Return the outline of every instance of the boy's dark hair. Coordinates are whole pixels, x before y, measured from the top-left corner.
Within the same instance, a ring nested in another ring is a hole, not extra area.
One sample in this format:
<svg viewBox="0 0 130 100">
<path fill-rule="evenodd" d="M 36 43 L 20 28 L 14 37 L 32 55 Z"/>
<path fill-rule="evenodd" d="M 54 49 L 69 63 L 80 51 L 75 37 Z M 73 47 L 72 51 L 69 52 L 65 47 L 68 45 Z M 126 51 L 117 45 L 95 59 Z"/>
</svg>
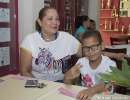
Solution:
<svg viewBox="0 0 130 100">
<path fill-rule="evenodd" d="M 89 30 L 85 32 L 84 33 L 82 36 L 82 41 L 87 38 L 94 37 L 99 41 L 100 44 L 102 42 L 102 38 L 100 33 L 98 32 L 100 31 L 94 30 Z"/>
</svg>

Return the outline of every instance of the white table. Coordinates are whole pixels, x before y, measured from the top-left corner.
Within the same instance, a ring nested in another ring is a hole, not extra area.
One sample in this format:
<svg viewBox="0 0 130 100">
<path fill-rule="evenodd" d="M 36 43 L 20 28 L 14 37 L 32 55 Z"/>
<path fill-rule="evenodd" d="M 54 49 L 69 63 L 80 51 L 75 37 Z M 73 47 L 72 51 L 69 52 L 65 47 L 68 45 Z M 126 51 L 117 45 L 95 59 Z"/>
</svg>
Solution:
<svg viewBox="0 0 130 100">
<path fill-rule="evenodd" d="M 118 49 L 119 48 L 127 48 L 127 55 L 130 56 L 130 44 L 126 44 L 122 45 L 118 45 L 106 46 L 106 48 Z"/>
<path fill-rule="evenodd" d="M 53 82 L 53 83 L 50 81 L 42 80 L 38 80 L 40 84 L 41 83 L 43 82 L 48 85 L 46 87 L 42 89 L 36 88 L 25 88 L 24 86 L 26 81 L 24 80 L 11 79 L 13 78 L 11 77 L 15 77 L 28 78 L 26 77 L 19 76 L 13 75 L 7 75 L 7 76 L 0 78 L 1 79 L 6 80 L 0 83 L 0 100 L 35 100 L 41 96 L 49 92 L 57 87 L 61 86 L 63 84 L 61 83 Z"/>
<path fill-rule="evenodd" d="M 23 80 L 19 80 L 13 79 L 11 78 L 15 76 L 16 75 L 8 75 L 8 76 L 0 78 L 1 79 L 5 80 L 5 81 L 0 83 L 0 100 L 76 100 L 76 98 L 69 97 L 61 93 L 57 90 L 58 88 L 62 87 L 76 94 L 80 91 L 87 88 L 83 87 L 71 85 L 67 85 L 62 83 L 53 82 L 44 80 L 39 80 L 40 83 L 43 82 L 48 85 L 46 86 L 48 87 L 42 88 L 44 89 L 34 88 L 26 88 L 24 87 L 25 81 Z M 99 93 L 94 95 L 92 100 L 130 100 L 130 96 L 118 94 L 106 96 L 102 93 Z M 119 97 L 123 98 L 127 98 L 125 99 L 114 99 Z M 113 99 L 106 99 L 107 98 L 111 98 L 109 97 L 113 97 Z M 17 76 L 16 77 L 24 78 L 25 77 Z M 105 99 L 103 99 L 104 97 Z"/>
</svg>

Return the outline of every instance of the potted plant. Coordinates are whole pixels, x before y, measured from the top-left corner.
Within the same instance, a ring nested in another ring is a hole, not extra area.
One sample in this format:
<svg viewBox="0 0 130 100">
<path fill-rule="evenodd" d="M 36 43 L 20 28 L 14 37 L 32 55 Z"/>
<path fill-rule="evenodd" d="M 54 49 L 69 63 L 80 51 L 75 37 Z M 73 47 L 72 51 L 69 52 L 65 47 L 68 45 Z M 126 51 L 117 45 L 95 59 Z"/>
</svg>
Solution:
<svg viewBox="0 0 130 100">
<path fill-rule="evenodd" d="M 117 85 L 130 88 L 130 66 L 128 64 L 126 59 L 122 59 L 122 70 L 120 70 L 116 67 L 114 67 L 110 66 L 111 72 L 106 73 L 108 74 L 103 73 L 99 73 L 100 77 L 99 81 L 101 82 L 108 81 L 115 81 L 116 82 L 116 86 Z"/>
</svg>

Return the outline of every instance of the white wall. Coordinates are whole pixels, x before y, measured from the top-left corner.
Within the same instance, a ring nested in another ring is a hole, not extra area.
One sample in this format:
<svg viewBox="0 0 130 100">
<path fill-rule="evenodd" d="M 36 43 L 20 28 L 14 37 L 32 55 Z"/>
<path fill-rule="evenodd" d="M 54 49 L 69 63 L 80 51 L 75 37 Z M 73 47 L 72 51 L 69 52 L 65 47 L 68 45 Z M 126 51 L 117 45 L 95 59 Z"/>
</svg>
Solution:
<svg viewBox="0 0 130 100">
<path fill-rule="evenodd" d="M 44 0 L 18 0 L 18 15 L 19 31 L 19 45 L 21 44 L 26 35 L 31 33 L 35 31 L 35 20 L 37 19 L 39 10 L 44 7 Z"/>
<path fill-rule="evenodd" d="M 100 0 L 89 0 L 88 13 L 89 18 L 95 20 L 96 24 L 96 29 L 99 30 L 100 24 Z"/>
</svg>

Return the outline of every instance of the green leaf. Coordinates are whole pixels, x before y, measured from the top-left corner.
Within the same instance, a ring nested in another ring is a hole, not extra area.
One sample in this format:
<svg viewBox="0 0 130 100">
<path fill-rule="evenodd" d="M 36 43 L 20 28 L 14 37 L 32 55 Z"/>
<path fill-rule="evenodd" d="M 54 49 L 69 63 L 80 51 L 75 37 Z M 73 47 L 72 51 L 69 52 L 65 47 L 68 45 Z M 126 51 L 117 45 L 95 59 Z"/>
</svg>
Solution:
<svg viewBox="0 0 130 100">
<path fill-rule="evenodd" d="M 126 78 L 130 79 L 130 67 L 127 62 L 126 59 L 122 59 L 123 63 L 122 64 L 122 73 Z"/>
<path fill-rule="evenodd" d="M 122 70 L 120 70 L 116 67 L 114 67 L 110 66 L 111 72 L 108 72 L 108 74 L 104 73 L 99 73 L 100 77 L 99 81 L 101 82 L 106 81 L 115 81 L 117 85 L 121 86 L 128 87 L 130 88 L 130 67 L 125 59 L 122 59 Z"/>
<path fill-rule="evenodd" d="M 108 72 L 110 73 L 118 76 L 118 75 L 123 78 L 123 75 L 121 74 L 121 70 L 118 69 L 118 68 L 110 66 L 110 68 L 112 72 Z"/>
</svg>

